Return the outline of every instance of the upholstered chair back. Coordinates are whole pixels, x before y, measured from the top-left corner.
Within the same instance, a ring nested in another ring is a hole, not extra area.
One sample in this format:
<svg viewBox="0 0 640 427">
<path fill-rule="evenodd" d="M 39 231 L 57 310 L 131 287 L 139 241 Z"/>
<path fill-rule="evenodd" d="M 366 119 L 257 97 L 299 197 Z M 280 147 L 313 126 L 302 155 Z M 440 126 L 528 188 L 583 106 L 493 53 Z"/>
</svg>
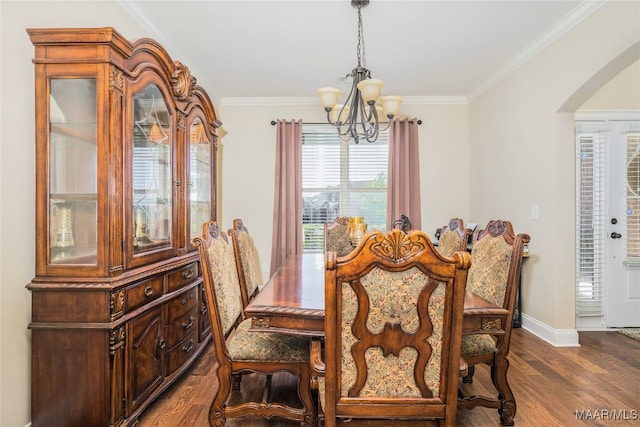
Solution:
<svg viewBox="0 0 640 427">
<path fill-rule="evenodd" d="M 463 221 L 458 218 L 452 218 L 447 225 L 442 227 L 437 249 L 443 256 L 450 257 L 455 251 L 466 250 L 468 240 L 471 234 L 471 230 L 464 228 Z"/>
<path fill-rule="evenodd" d="M 242 315 L 243 309 L 239 282 L 232 250 L 224 233 L 222 233 L 217 223 L 211 222 L 204 225 L 206 238 L 202 244 L 202 250 L 206 250 L 209 269 L 203 269 L 203 274 L 210 274 L 208 282 L 214 287 L 218 311 L 214 310 L 219 316 L 222 334 L 226 336 Z"/>
<path fill-rule="evenodd" d="M 233 224 L 233 229 L 228 230 L 228 233 L 231 237 L 235 256 L 235 260 L 241 289 L 243 304 L 245 308 L 259 291 L 260 287 L 264 284 L 261 271 L 259 254 L 253 239 L 241 219 L 234 219 Z"/>
<path fill-rule="evenodd" d="M 459 379 L 462 314 L 467 270 L 470 264 L 470 255 L 460 251 L 447 261 L 438 255 L 427 235 L 420 231 L 405 232 L 397 228 L 385 234 L 377 230 L 369 233 L 348 259 L 336 258 L 334 251 L 327 254 L 325 277 L 325 333 L 326 375 L 319 382 L 319 395 L 329 426 L 335 417 L 446 419 L 449 426 L 454 424 L 455 417 L 457 385 Z"/>
<path fill-rule="evenodd" d="M 325 252 L 330 251 L 336 252 L 338 256 L 345 256 L 352 252 L 353 248 L 348 233 L 348 217 L 338 217 L 330 224 L 325 224 L 324 227 L 325 232 L 324 237 Z"/>
<path fill-rule="evenodd" d="M 516 267 L 515 263 L 520 263 L 522 259 L 513 259 L 514 256 L 522 256 L 522 248 L 523 242 L 520 237 L 517 241 L 510 221 L 494 220 L 488 223 L 487 227 L 475 237 L 471 252 L 473 263 L 469 271 L 467 283 L 467 289 L 496 305 L 506 308 L 510 308 L 507 296 L 507 289 L 515 293 L 518 277 L 514 277 L 516 272 L 511 270 Z"/>
</svg>

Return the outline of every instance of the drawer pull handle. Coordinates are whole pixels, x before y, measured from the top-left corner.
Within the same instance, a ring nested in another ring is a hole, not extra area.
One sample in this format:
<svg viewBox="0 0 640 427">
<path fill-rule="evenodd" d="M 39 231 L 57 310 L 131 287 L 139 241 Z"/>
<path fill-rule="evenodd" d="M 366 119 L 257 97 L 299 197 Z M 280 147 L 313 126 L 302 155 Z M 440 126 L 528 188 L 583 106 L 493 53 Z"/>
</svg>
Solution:
<svg viewBox="0 0 640 427">
<path fill-rule="evenodd" d="M 193 324 L 195 319 L 192 315 L 191 317 L 190 315 L 189 322 L 186 322 L 186 321 L 182 323 L 182 327 L 185 329 L 189 329 Z"/>
<path fill-rule="evenodd" d="M 160 349 L 164 349 L 166 345 L 166 344 L 164 339 L 160 339 L 159 344 Z"/>
<path fill-rule="evenodd" d="M 186 345 L 182 347 L 182 351 L 186 353 L 188 353 L 193 349 L 194 345 L 194 339 L 191 339 L 188 346 Z"/>
<path fill-rule="evenodd" d="M 181 301 L 181 304 L 184 305 L 187 303 L 187 299 L 185 298 L 184 297 Z"/>
<path fill-rule="evenodd" d="M 144 295 L 148 297 L 152 296 L 154 292 L 152 286 L 148 285 L 145 289 L 144 291 Z"/>
<path fill-rule="evenodd" d="M 182 271 L 182 276 L 184 279 L 188 279 L 192 277 L 194 273 L 192 268 L 188 270 L 186 270 Z"/>
<path fill-rule="evenodd" d="M 207 311 L 207 307 L 203 305 L 201 309 L 201 313 L 204 315 L 206 314 L 208 310 Z"/>
</svg>

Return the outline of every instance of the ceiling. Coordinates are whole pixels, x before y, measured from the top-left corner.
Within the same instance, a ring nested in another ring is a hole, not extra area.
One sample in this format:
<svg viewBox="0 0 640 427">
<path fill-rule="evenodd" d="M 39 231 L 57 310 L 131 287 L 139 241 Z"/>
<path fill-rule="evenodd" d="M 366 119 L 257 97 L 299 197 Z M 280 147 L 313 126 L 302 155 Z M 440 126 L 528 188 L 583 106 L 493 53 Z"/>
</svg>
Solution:
<svg viewBox="0 0 640 427">
<path fill-rule="evenodd" d="M 293 98 L 317 102 L 317 88 L 333 85 L 348 92 L 349 84 L 339 81 L 357 65 L 357 10 L 346 0 L 300 1 L 120 1 L 121 6 L 157 40 L 165 46 L 173 58 L 186 64 L 202 85 L 218 103 L 251 102 Z M 469 101 L 545 47 L 601 5 L 602 1 L 542 0 L 463 1 L 459 0 L 436 1 L 373 0 L 362 12 L 365 46 L 365 64 L 374 77 L 384 80 L 383 94 L 404 96 L 405 100 L 446 99 Z"/>
</svg>

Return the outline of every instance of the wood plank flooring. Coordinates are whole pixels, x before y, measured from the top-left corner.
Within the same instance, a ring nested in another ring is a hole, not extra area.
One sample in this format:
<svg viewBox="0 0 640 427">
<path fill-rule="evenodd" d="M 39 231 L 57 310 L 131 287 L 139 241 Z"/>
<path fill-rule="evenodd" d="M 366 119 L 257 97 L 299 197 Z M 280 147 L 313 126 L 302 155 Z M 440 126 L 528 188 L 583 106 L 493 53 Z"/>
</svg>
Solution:
<svg viewBox="0 0 640 427">
<path fill-rule="evenodd" d="M 518 404 L 515 425 L 519 427 L 625 426 L 640 426 L 640 342 L 616 332 L 583 332 L 579 334 L 581 347 L 556 348 L 523 329 L 514 329 L 511 345 L 509 379 Z M 190 371 L 142 414 L 138 427 L 207 427 L 209 406 L 217 386 L 214 372 L 215 360 L 210 346 Z M 459 409 L 457 427 L 501 426 L 495 409 L 476 408 L 472 410 Z M 297 423 L 280 420 L 263 420 L 258 418 L 228 419 L 226 427 L 297 427 Z M 477 394 L 494 394 L 487 367 L 477 367 L 473 387 Z M 343 425 L 351 427 L 370 426 L 382 427 L 397 426 L 424 426 L 426 423 L 353 421 Z M 243 379 L 243 392 L 249 392 L 256 379 L 249 377 Z M 576 411 L 589 419 L 577 419 Z"/>
</svg>

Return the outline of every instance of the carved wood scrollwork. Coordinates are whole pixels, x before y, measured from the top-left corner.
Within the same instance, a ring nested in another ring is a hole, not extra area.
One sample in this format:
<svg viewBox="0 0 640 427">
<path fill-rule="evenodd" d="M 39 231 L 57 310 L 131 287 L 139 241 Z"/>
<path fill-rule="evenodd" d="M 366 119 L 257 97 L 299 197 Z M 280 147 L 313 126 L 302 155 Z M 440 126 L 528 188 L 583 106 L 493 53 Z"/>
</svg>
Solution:
<svg viewBox="0 0 640 427">
<path fill-rule="evenodd" d="M 110 73 L 110 87 L 112 91 L 116 90 L 121 93 L 125 92 L 124 91 L 124 79 L 123 72 L 114 66 L 111 65 L 109 75 Z"/>
<path fill-rule="evenodd" d="M 270 321 L 269 317 L 253 317 L 252 320 L 252 325 L 253 327 L 264 328 L 269 328 L 270 326 Z"/>
<path fill-rule="evenodd" d="M 178 112 L 177 115 L 177 127 L 181 129 L 186 129 L 186 119 L 185 115 L 181 112 Z"/>
<path fill-rule="evenodd" d="M 123 314 L 124 310 L 125 296 L 125 291 L 122 289 L 111 293 L 110 303 L 111 319 L 115 319 L 119 317 Z"/>
<path fill-rule="evenodd" d="M 185 65 L 178 61 L 174 61 L 175 70 L 172 75 L 172 90 L 175 97 L 181 101 L 187 101 L 191 95 L 196 83 L 196 78 L 191 75 L 189 68 Z"/>
<path fill-rule="evenodd" d="M 497 236 L 502 234 L 506 232 L 509 228 L 509 224 L 507 221 L 501 220 L 494 220 L 496 221 L 492 221 L 487 225 L 487 229 L 489 233 L 493 236 Z"/>
<path fill-rule="evenodd" d="M 451 231 L 455 230 L 459 228 L 459 220 L 458 218 L 454 218 L 450 220 L 448 226 Z"/>
<path fill-rule="evenodd" d="M 109 345 L 109 350 L 112 357 L 120 347 L 124 346 L 126 334 L 124 325 L 120 327 L 115 329 L 110 332 Z"/>
<path fill-rule="evenodd" d="M 405 259 L 412 257 L 426 248 L 426 243 L 419 235 L 409 234 L 395 228 L 393 231 L 385 235 L 381 233 L 372 236 L 377 241 L 370 244 L 371 252 L 382 258 L 385 258 L 394 262 L 400 262 Z"/>
<path fill-rule="evenodd" d="M 484 330 L 501 330 L 502 328 L 502 324 L 500 319 L 490 318 L 482 318 L 481 321 L 481 328 Z"/>
</svg>

